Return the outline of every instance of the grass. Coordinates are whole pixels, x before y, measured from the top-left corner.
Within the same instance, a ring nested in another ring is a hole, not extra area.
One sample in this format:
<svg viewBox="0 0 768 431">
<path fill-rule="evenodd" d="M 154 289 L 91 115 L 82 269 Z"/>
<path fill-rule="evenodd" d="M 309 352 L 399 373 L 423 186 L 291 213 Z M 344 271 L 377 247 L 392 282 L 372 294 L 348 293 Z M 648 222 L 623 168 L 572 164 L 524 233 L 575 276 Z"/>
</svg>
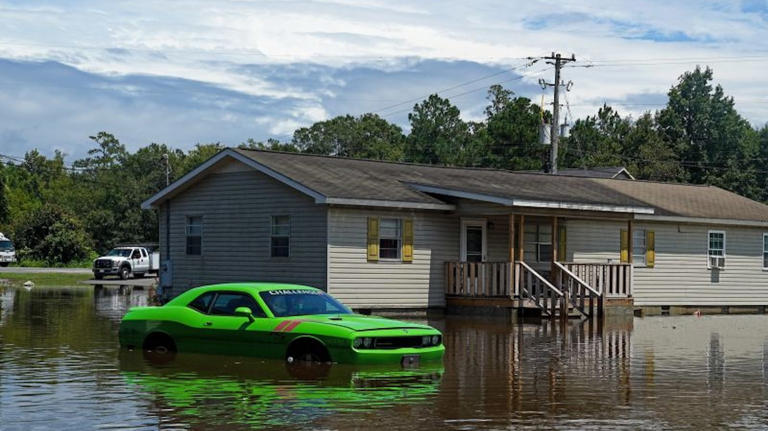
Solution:
<svg viewBox="0 0 768 431">
<path fill-rule="evenodd" d="M 37 285 L 52 286 L 71 286 L 81 284 L 78 282 L 87 280 L 91 278 L 91 274 L 48 273 L 9 273 L 0 271 L 0 279 L 10 280 L 14 284 L 20 284 L 29 280 L 33 282 Z"/>
<path fill-rule="evenodd" d="M 10 266 L 20 267 L 53 268 L 91 268 L 92 264 L 92 259 L 70 262 L 66 264 L 57 262 L 49 262 L 44 260 L 24 259 L 21 261 L 13 264 Z"/>
</svg>

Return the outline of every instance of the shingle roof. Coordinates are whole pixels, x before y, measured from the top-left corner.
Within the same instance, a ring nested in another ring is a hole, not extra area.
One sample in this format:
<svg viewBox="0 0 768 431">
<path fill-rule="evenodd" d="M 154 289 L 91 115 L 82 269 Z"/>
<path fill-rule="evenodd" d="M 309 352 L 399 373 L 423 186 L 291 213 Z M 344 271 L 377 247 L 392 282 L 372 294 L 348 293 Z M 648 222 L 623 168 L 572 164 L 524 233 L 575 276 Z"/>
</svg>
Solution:
<svg viewBox="0 0 768 431">
<path fill-rule="evenodd" d="M 512 200 L 517 199 L 563 203 L 605 205 L 621 207 L 652 208 L 655 215 L 742 220 L 768 222 L 768 206 L 716 187 L 627 180 L 527 173 L 488 169 L 447 167 L 343 158 L 293 153 L 236 149 L 238 153 L 328 198 L 392 201 L 433 204 L 442 202 L 437 195 L 418 191 L 421 185 Z"/>
<path fill-rule="evenodd" d="M 624 174 L 630 179 L 634 179 L 624 167 L 618 166 L 613 166 L 611 167 L 593 167 L 585 169 L 571 168 L 562 169 L 557 170 L 559 175 L 598 178 L 620 178 Z"/>
</svg>

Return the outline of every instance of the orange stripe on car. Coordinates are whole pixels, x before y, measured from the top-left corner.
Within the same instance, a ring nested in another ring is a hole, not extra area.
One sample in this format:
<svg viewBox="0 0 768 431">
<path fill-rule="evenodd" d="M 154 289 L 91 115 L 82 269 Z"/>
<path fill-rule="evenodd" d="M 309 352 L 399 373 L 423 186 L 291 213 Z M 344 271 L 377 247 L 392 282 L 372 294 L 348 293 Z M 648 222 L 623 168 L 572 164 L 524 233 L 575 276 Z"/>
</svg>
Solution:
<svg viewBox="0 0 768 431">
<path fill-rule="evenodd" d="M 285 320 L 278 324 L 273 330 L 279 332 L 293 321 L 290 320 Z"/>
<path fill-rule="evenodd" d="M 290 321 L 290 324 L 285 327 L 282 331 L 283 332 L 290 332 L 303 322 L 302 320 L 293 320 L 295 321 Z"/>
</svg>

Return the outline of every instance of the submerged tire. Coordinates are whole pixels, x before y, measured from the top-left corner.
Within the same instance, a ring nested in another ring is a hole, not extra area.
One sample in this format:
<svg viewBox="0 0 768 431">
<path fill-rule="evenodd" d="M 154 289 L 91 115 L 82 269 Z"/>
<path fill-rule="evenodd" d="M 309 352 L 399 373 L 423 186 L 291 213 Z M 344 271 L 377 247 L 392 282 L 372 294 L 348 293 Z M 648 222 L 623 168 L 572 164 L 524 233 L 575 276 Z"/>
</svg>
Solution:
<svg viewBox="0 0 768 431">
<path fill-rule="evenodd" d="M 294 341 L 287 347 L 285 359 L 289 364 L 298 362 L 311 363 L 326 363 L 331 362 L 331 357 L 326 347 L 320 342 L 311 338 L 301 338 Z"/>
<path fill-rule="evenodd" d="M 161 333 L 153 333 L 146 337 L 142 346 L 145 359 L 156 364 L 161 364 L 169 362 L 174 359 L 177 351 L 176 345 L 173 339 L 168 335 Z"/>
</svg>

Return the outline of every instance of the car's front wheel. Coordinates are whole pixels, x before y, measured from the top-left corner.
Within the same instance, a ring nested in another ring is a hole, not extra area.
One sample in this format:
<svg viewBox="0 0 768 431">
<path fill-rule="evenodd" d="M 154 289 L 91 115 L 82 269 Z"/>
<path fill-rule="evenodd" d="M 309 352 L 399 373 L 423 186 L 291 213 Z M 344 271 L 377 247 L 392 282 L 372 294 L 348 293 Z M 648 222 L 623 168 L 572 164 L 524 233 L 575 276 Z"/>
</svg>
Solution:
<svg viewBox="0 0 768 431">
<path fill-rule="evenodd" d="M 120 279 L 124 280 L 128 279 L 128 278 L 130 274 L 130 270 L 128 266 L 124 266 L 120 268 L 119 275 Z"/>
<path fill-rule="evenodd" d="M 327 349 L 323 344 L 316 340 L 311 338 L 300 338 L 300 339 L 293 341 L 289 346 L 286 352 L 286 360 L 288 363 L 303 362 L 318 362 L 322 363 L 331 361 L 331 357 Z"/>
</svg>

